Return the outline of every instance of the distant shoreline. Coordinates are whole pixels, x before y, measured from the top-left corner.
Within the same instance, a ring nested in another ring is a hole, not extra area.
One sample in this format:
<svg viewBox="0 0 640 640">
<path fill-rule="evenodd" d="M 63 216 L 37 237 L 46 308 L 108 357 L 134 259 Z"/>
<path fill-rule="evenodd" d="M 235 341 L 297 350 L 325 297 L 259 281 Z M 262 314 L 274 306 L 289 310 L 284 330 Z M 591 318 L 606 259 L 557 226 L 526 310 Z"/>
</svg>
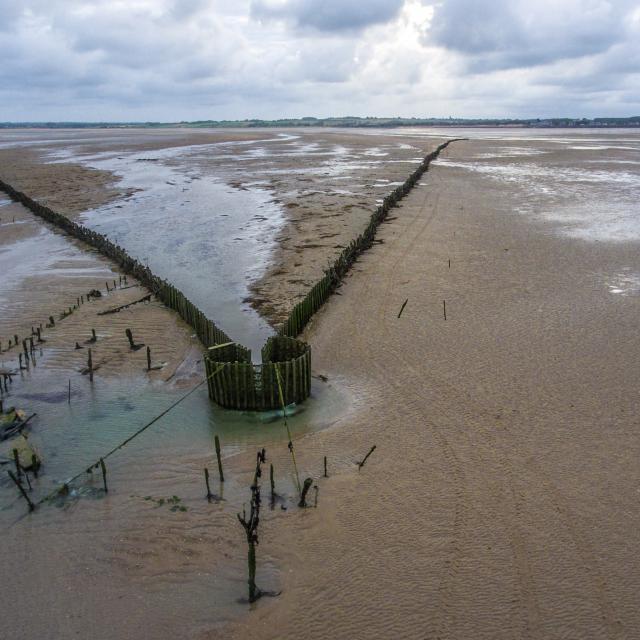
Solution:
<svg viewBox="0 0 640 640">
<path fill-rule="evenodd" d="M 23 129 L 28 128 L 41 129 L 124 128 L 237 128 L 306 127 L 381 128 L 410 127 L 447 127 L 538 128 L 583 128 L 587 129 L 626 128 L 640 128 L 640 115 L 622 118 L 608 117 L 588 118 L 547 118 L 513 119 L 504 118 L 488 119 L 443 118 L 391 118 L 373 117 L 369 118 L 349 117 L 316 118 L 311 117 L 271 120 L 252 119 L 242 120 L 213 120 L 170 122 L 0 122 L 0 129 Z"/>
</svg>

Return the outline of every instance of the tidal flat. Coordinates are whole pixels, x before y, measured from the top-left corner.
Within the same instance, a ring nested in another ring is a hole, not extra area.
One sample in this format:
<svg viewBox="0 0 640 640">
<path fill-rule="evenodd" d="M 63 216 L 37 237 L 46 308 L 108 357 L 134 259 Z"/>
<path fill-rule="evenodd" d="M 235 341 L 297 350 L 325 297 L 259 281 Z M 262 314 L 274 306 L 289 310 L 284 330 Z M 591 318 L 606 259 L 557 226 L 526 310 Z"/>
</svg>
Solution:
<svg viewBox="0 0 640 640">
<path fill-rule="evenodd" d="M 4 565 L 13 579 L 3 581 L 4 602 L 18 589 L 30 617 L 10 619 L 5 627 L 14 637 L 84 635 L 107 638 L 137 636 L 245 637 L 256 623 L 267 637 L 320 637 L 330 623 L 334 637 L 350 637 L 365 623 L 397 637 L 517 637 L 559 629 L 586 637 L 631 637 L 640 625 L 633 603 L 639 572 L 632 569 L 640 547 L 635 505 L 639 443 L 637 416 L 640 190 L 640 135 L 631 131 L 497 129 L 271 130 L 250 131 L 110 130 L 1 132 L 0 178 L 116 240 L 184 291 L 226 331 L 255 350 L 319 276 L 330 260 L 360 231 L 378 202 L 437 144 L 450 137 L 468 138 L 449 147 L 380 231 L 379 238 L 305 332 L 315 359 L 314 397 L 292 421 L 300 473 L 315 478 L 320 488 L 319 508 L 297 512 L 293 474 L 282 422 L 215 409 L 200 391 L 109 462 L 110 494 L 102 496 L 99 475 L 73 487 L 71 497 L 25 518 L 23 502 L 7 481 L 0 486 Z M 64 321 L 35 368 L 13 383 L 10 400 L 39 410 L 30 434 L 46 460 L 37 490 L 43 492 L 73 474 L 192 388 L 201 375 L 201 352 L 187 326 L 154 302 L 97 331 L 119 353 L 128 321 L 168 368 L 151 376 L 128 354 L 102 367 L 92 388 L 78 370 L 84 357 L 74 349 L 75 336 L 88 337 L 93 319 L 80 313 Z M 3 199 L 0 203 L 1 342 L 72 303 L 83 291 L 118 277 L 110 265 Z M 259 553 L 259 583 L 283 594 L 245 610 L 245 548 L 235 514 L 247 500 L 256 449 L 265 445 L 289 509 L 266 511 Z M 204 500 L 203 467 L 214 468 L 213 433 L 222 437 L 228 478 L 218 504 Z M 375 443 L 378 447 L 360 474 L 355 463 Z M 329 458 L 330 478 L 322 479 L 322 457 Z M 73 378 L 71 404 L 64 395 L 68 378 Z"/>
</svg>

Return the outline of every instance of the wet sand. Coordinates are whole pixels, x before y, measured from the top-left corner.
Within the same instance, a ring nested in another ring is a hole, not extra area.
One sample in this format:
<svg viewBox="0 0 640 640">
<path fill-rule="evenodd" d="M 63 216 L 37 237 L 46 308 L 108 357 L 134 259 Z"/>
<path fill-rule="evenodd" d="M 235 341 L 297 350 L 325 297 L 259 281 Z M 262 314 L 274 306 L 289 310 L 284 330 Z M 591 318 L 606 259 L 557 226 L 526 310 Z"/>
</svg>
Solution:
<svg viewBox="0 0 640 640">
<path fill-rule="evenodd" d="M 636 603 L 640 580 L 640 519 L 638 508 L 640 437 L 637 381 L 640 356 L 637 339 L 640 297 L 612 295 L 602 274 L 638 267 L 637 242 L 605 243 L 566 240 L 552 221 L 516 215 L 519 191 L 458 169 L 436 164 L 381 233 L 384 242 L 367 253 L 342 289 L 316 318 L 306 335 L 314 348 L 314 369 L 344 383 L 359 401 L 358 409 L 330 430 L 309 436 L 296 445 L 301 466 L 317 469 L 324 454 L 329 458 L 330 478 L 320 480 L 320 507 L 278 525 L 263 542 L 282 568 L 283 595 L 263 602 L 234 630 L 202 637 L 246 637 L 258 630 L 266 638 L 569 638 L 635 638 L 640 632 L 640 617 Z M 444 157 L 461 162 L 484 148 L 482 140 L 450 146 Z M 359 474 L 355 463 L 374 443 L 378 447 Z M 406 297 L 409 301 L 400 319 L 397 313 Z"/>
<path fill-rule="evenodd" d="M 191 337 L 191 329 L 158 301 L 134 305 L 118 313 L 105 315 L 99 313 L 125 305 L 150 294 L 131 277 L 126 286 L 120 282 L 113 290 L 113 281 L 119 282 L 120 275 L 111 263 L 92 249 L 48 226 L 20 204 L 12 203 L 0 208 L 0 249 L 6 269 L 0 296 L 4 312 L 0 318 L 0 333 L 2 344 L 0 367 L 18 373 L 18 353 L 22 351 L 22 345 L 15 346 L 13 335 L 18 335 L 20 341 L 30 336 L 32 328 L 42 324 L 44 342 L 36 345 L 36 366 L 30 373 L 30 377 L 55 371 L 63 380 L 87 366 L 87 350 L 91 346 L 96 376 L 148 375 L 150 379 L 170 380 L 178 368 L 191 369 L 186 377 L 194 377 L 196 366 L 184 363 L 201 358 L 201 351 Z M 152 364 L 161 368 L 146 373 L 146 349 L 131 352 L 125 334 L 125 328 L 131 328 L 136 342 L 143 342 L 152 349 Z M 62 313 L 77 305 L 78 299 L 93 289 L 99 290 L 103 296 L 81 306 L 65 319 L 59 319 Z M 99 338 L 95 344 L 88 343 L 93 328 Z M 53 316 L 56 325 L 48 329 L 49 316 Z M 14 344 L 9 348 L 10 339 Z"/>
</svg>

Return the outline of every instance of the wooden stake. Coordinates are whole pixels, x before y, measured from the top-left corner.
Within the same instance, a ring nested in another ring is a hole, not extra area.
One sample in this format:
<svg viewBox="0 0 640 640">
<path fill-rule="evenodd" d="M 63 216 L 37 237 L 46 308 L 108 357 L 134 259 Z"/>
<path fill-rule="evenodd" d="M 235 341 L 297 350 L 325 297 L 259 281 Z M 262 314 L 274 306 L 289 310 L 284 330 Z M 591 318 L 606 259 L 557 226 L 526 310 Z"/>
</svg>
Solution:
<svg viewBox="0 0 640 640">
<path fill-rule="evenodd" d="M 215 435 L 215 449 L 216 453 L 219 472 L 221 482 L 224 482 L 224 477 L 221 459 L 221 450 L 220 443 L 218 435 Z"/>
<path fill-rule="evenodd" d="M 324 476 L 325 478 L 328 477 L 327 468 L 327 458 L 328 457 L 324 456 Z"/>
<path fill-rule="evenodd" d="M 359 470 L 362 468 L 369 457 L 373 452 L 376 448 L 375 444 L 366 455 L 363 460 L 359 463 L 358 464 Z"/>
<path fill-rule="evenodd" d="M 151 369 L 151 351 L 149 346 L 148 345 L 146 349 L 147 357 L 147 370 L 150 371 Z"/>
<path fill-rule="evenodd" d="M 68 404 L 70 404 L 71 400 L 71 382 L 69 378 L 68 383 Z"/>
<path fill-rule="evenodd" d="M 213 496 L 213 495 L 210 490 L 209 475 L 208 469 L 205 466 L 204 471 L 205 479 L 207 491 L 207 500 L 209 500 L 210 501 Z"/>
<path fill-rule="evenodd" d="M 13 453 L 14 461 L 16 469 L 16 474 L 18 478 L 20 478 L 22 474 L 21 465 L 20 465 L 18 449 L 14 448 Z"/>
<path fill-rule="evenodd" d="M 92 352 L 90 348 L 88 351 L 88 360 L 89 378 L 92 383 L 93 380 L 93 375 L 92 356 Z"/>
<path fill-rule="evenodd" d="M 400 318 L 404 309 L 408 302 L 408 299 L 406 299 L 403 303 L 398 314 L 397 318 Z"/>
<path fill-rule="evenodd" d="M 275 490 L 274 473 L 274 469 L 273 464 L 270 464 L 270 478 L 271 498 L 272 502 L 273 502 L 276 496 Z"/>
<path fill-rule="evenodd" d="M 105 464 L 103 458 L 100 458 L 100 464 L 102 472 L 104 489 L 105 493 L 108 493 L 107 480 L 107 473 Z"/>
<path fill-rule="evenodd" d="M 443 312 L 445 322 L 447 320 L 446 309 L 446 300 L 443 300 Z"/>
<path fill-rule="evenodd" d="M 299 502 L 297 507 L 303 508 L 307 506 L 306 501 L 306 496 L 313 482 L 312 478 L 305 478 Z"/>
</svg>

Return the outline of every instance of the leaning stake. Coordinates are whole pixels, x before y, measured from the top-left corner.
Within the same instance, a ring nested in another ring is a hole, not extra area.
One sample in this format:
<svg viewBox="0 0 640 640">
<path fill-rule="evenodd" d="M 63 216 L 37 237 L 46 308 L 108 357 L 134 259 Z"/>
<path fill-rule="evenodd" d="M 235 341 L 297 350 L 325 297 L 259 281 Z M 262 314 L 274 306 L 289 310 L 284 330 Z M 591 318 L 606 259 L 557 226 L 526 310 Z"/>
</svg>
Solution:
<svg viewBox="0 0 640 640">
<path fill-rule="evenodd" d="M 24 488 L 20 482 L 16 477 L 11 470 L 7 470 L 9 475 L 20 491 L 22 495 L 27 502 L 29 506 L 29 511 L 34 511 L 35 506 L 24 489 Z"/>
<path fill-rule="evenodd" d="M 403 303 L 398 314 L 397 318 L 400 318 L 404 309 L 408 302 L 408 297 Z"/>
<path fill-rule="evenodd" d="M 361 469 L 362 468 L 369 457 L 373 452 L 376 448 L 376 445 L 374 445 L 366 455 L 363 460 L 359 463 L 358 464 L 359 469 Z"/>
</svg>

